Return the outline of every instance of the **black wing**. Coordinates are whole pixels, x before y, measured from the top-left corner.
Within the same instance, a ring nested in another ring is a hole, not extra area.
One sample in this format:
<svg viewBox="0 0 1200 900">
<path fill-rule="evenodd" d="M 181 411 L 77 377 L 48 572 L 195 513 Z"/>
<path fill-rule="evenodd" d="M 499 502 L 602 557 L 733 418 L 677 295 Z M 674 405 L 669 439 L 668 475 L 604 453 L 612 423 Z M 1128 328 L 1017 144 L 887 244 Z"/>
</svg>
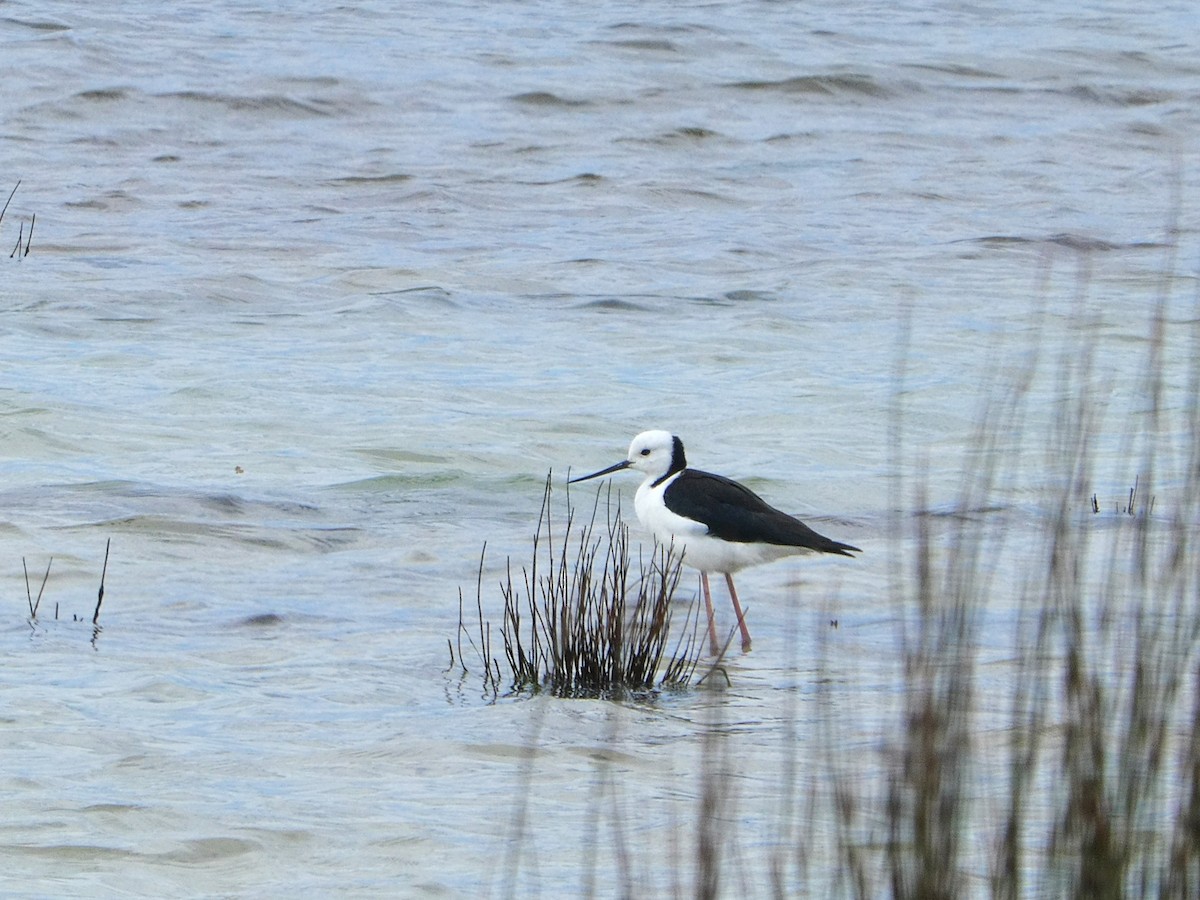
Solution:
<svg viewBox="0 0 1200 900">
<path fill-rule="evenodd" d="M 664 500 L 671 511 L 707 525 L 709 534 L 720 539 L 737 543 L 757 542 L 805 548 L 820 552 L 850 556 L 850 551 L 861 552 L 857 547 L 838 542 L 819 534 L 799 520 L 769 505 L 750 489 L 725 477 L 692 469 L 686 469 L 665 489 Z"/>
</svg>

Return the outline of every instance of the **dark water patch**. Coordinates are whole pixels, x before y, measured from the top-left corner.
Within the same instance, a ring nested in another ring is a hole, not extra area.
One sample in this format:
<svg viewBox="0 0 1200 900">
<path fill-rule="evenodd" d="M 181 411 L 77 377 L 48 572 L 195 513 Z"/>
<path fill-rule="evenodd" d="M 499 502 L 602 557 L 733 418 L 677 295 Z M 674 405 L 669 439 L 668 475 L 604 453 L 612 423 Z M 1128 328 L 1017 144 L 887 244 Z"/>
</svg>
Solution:
<svg viewBox="0 0 1200 900">
<path fill-rule="evenodd" d="M 276 627 L 285 624 L 286 620 L 282 615 L 275 613 L 261 613 L 241 618 L 234 623 L 236 627 L 257 628 L 267 628 Z"/>
<path fill-rule="evenodd" d="M 854 95 L 878 98 L 890 96 L 892 92 L 883 86 L 874 78 L 865 74 L 848 73 L 840 75 L 798 76 L 780 80 L 751 80 L 728 83 L 727 87 L 746 91 L 825 96 Z"/>
<path fill-rule="evenodd" d="M 728 295 L 697 295 L 684 298 L 680 298 L 690 303 L 705 306 L 713 306 L 728 307 L 732 305 L 732 302 Z"/>
<path fill-rule="evenodd" d="M 761 302 L 766 301 L 773 301 L 778 299 L 774 293 L 766 291 L 747 289 L 740 289 L 727 292 L 723 295 L 727 299 L 739 303 Z"/>
<path fill-rule="evenodd" d="M 71 26 L 57 22 L 24 20 L 11 17 L 6 17 L 0 21 L 10 25 L 35 31 L 44 32 L 58 32 L 71 30 Z"/>
<path fill-rule="evenodd" d="M 424 471 L 416 473 L 392 473 L 352 480 L 329 485 L 329 490 L 341 492 L 366 493 L 402 493 L 413 494 L 452 485 L 465 483 L 471 480 L 462 470 Z"/>
<path fill-rule="evenodd" d="M 683 126 L 661 133 L 649 138 L 622 138 L 618 142 L 638 143 L 662 146 L 677 146 L 729 139 L 726 135 L 714 130 L 699 126 Z"/>
<path fill-rule="evenodd" d="M 78 864 L 82 863 L 95 864 L 138 859 L 142 855 L 135 851 L 113 847 L 88 844 L 62 844 L 35 846 L 22 844 L 19 849 L 22 854 L 47 858 L 55 862 L 62 863 Z"/>
<path fill-rule="evenodd" d="M 715 192 L 693 188 L 675 187 L 653 188 L 650 193 L 661 200 L 691 205 L 700 202 L 715 206 L 741 206 L 742 202 L 736 198 Z"/>
<path fill-rule="evenodd" d="M 1139 122 L 1133 122 L 1126 126 L 1129 133 L 1137 135 L 1159 138 L 1171 134 L 1168 129 L 1160 125 L 1150 122 L 1143 121 Z"/>
<path fill-rule="evenodd" d="M 597 309 L 619 311 L 655 312 L 673 308 L 675 304 L 684 303 L 730 307 L 734 301 L 727 295 L 716 296 L 710 295 L 658 294 L 625 294 L 618 298 L 607 296 L 586 301 L 577 305 L 578 309 Z M 735 296 L 740 292 L 734 291 Z"/>
<path fill-rule="evenodd" d="M 80 209 L 109 210 L 125 210 L 139 208 L 143 205 L 142 201 L 125 191 L 117 190 L 107 192 L 98 196 L 74 201 L 66 201 L 62 204 L 67 208 Z"/>
<path fill-rule="evenodd" d="M 326 88 L 330 88 L 335 87 L 341 84 L 341 80 L 332 76 L 288 76 L 278 79 L 282 83 L 309 87 Z"/>
<path fill-rule="evenodd" d="M 543 107 L 576 108 L 590 105 L 588 101 L 564 98 L 551 92 L 541 91 L 534 91 L 514 95 L 510 98 L 514 101 L 525 105 Z"/>
<path fill-rule="evenodd" d="M 181 865 L 207 866 L 219 861 L 254 853 L 262 848 L 257 842 L 236 838 L 216 837 L 212 838 L 195 839 L 184 841 L 181 848 L 164 853 L 157 854 L 154 858 L 169 863 Z"/>
<path fill-rule="evenodd" d="M 796 141 L 800 141 L 811 142 L 820 139 L 821 135 L 814 132 L 789 132 L 773 134 L 763 139 L 763 143 L 780 143 Z"/>
<path fill-rule="evenodd" d="M 110 497 L 144 500 L 160 500 L 170 504 L 194 505 L 227 514 L 243 514 L 247 508 L 259 505 L 271 510 L 289 512 L 316 512 L 315 506 L 292 502 L 250 501 L 233 494 L 220 492 L 214 493 L 176 491 L 159 486 L 135 482 L 114 480 L 90 482 L 66 486 L 67 491 L 88 494 L 98 494 Z"/>
<path fill-rule="evenodd" d="M 106 89 L 99 89 L 87 90 L 77 93 L 76 97 L 83 100 L 98 102 L 107 102 L 127 99 L 128 94 L 124 89 L 116 88 L 110 88 Z"/>
<path fill-rule="evenodd" d="M 371 292 L 374 297 L 391 297 L 399 299 L 436 302 L 440 305 L 451 308 L 457 308 L 458 304 L 454 302 L 451 292 L 437 285 L 422 285 L 413 287 Z"/>
<path fill-rule="evenodd" d="M 181 91 L 159 95 L 163 97 L 206 106 L 216 105 L 234 112 L 247 112 L 257 114 L 278 115 L 286 118 L 299 117 L 326 117 L 334 113 L 327 105 L 298 100 L 284 95 L 270 94 L 254 96 L 228 95 L 214 92 L 192 91 Z"/>
<path fill-rule="evenodd" d="M 646 38 L 647 39 L 629 39 L 595 42 L 623 50 L 630 50 L 640 52 L 665 53 L 673 53 L 678 52 L 678 46 L 670 40 Z"/>
<path fill-rule="evenodd" d="M 622 312 L 651 312 L 650 307 L 621 298 L 605 297 L 586 301 L 576 305 L 577 309 L 587 309 Z"/>
<path fill-rule="evenodd" d="M 901 68 L 952 75 L 967 78 L 990 79 L 998 79 L 1003 77 L 998 73 L 963 64 L 918 64 L 904 64 Z"/>
<path fill-rule="evenodd" d="M 1044 98 L 1062 98 L 1090 105 L 1121 109 L 1151 107 L 1179 101 L 1183 98 L 1175 92 L 1161 89 L 1101 87 L 1090 85 L 1074 85 L 1063 88 L 1032 88 L 1028 86 L 1007 84 L 983 85 L 964 85 L 957 86 L 959 90 L 969 91 L 980 96 L 1009 96 L 1022 95 L 1037 99 L 1032 102 L 1045 102 Z"/>
<path fill-rule="evenodd" d="M 1106 252 L 1130 250 L 1162 250 L 1166 245 L 1161 242 L 1149 241 L 1123 242 L 1112 242 L 1091 236 L 1069 233 L 1061 233 L 1047 236 L 992 235 L 955 241 L 950 243 L 968 243 L 993 247 L 1000 247 L 1016 245 L 1033 245 L 1038 246 L 1049 245 L 1082 252 Z"/>
<path fill-rule="evenodd" d="M 73 492 L 86 493 L 98 493 L 129 496 L 133 496 L 138 489 L 137 483 L 123 480 L 104 480 L 59 486 Z"/>
<path fill-rule="evenodd" d="M 1044 238 L 1044 243 L 1055 245 L 1074 250 L 1098 252 L 1104 252 L 1119 249 L 1120 245 L 1102 239 L 1084 235 L 1065 233 L 1060 233 Z"/>
<path fill-rule="evenodd" d="M 985 504 L 973 507 L 947 506 L 936 507 L 911 513 L 912 518 L 948 521 L 978 522 L 997 515 L 1009 512 L 1011 507 L 1000 504 Z M 814 516 L 812 521 L 821 521 L 821 517 Z"/>
<path fill-rule="evenodd" d="M 135 514 L 92 522 L 91 527 L 103 530 L 150 536 L 165 543 L 202 543 L 208 540 L 227 542 L 264 549 L 288 552 L 332 552 L 344 549 L 356 543 L 361 538 L 362 530 L 351 526 L 335 526 L 324 528 L 273 526 L 258 526 L 240 523 L 199 521 L 155 514 Z"/>
<path fill-rule="evenodd" d="M 371 186 L 385 184 L 398 184 L 412 180 L 414 176 L 404 173 L 391 173 L 377 176 L 351 176 L 329 179 L 326 183 L 330 185 L 364 185 Z"/>
<path fill-rule="evenodd" d="M 660 33 L 672 34 L 705 33 L 712 32 L 711 28 L 697 24 L 658 24 L 648 25 L 643 23 L 624 21 L 607 26 L 610 31 L 634 31 L 653 34 Z"/>
<path fill-rule="evenodd" d="M 577 175 L 571 176 L 565 178 L 542 181 L 519 181 L 515 183 L 531 186 L 548 186 L 562 184 L 577 184 L 583 186 L 594 186 L 606 180 L 603 176 L 593 173 L 582 173 Z"/>
<path fill-rule="evenodd" d="M 255 498 L 224 491 L 191 491 L 123 481 L 106 481 L 42 488 L 56 504 L 69 503 L 75 511 L 81 525 L 178 538 L 192 538 L 211 535 L 236 541 L 290 543 L 303 547 L 320 547 L 348 543 L 356 539 L 357 529 L 323 523 L 324 511 L 314 504 L 297 500 Z M 60 492 L 67 496 L 60 500 L 53 496 Z M 17 504 L 21 498 L 13 497 L 12 502 Z"/>
<path fill-rule="evenodd" d="M 697 140 L 702 140 L 723 136 L 718 132 L 707 128 L 696 126 L 685 126 L 676 129 L 668 135 Z"/>
<path fill-rule="evenodd" d="M 1171 102 L 1178 98 L 1173 92 L 1159 89 L 1145 88 L 1120 89 L 1116 88 L 1100 88 L 1090 85 L 1075 85 L 1063 91 L 1066 96 L 1092 104 L 1122 108 L 1151 106 Z"/>
<path fill-rule="evenodd" d="M 403 464 L 442 465 L 448 460 L 446 456 L 407 450 L 368 447 L 364 448 L 358 448 L 353 451 L 362 458 L 377 462 L 384 462 L 390 464 Z"/>
<path fill-rule="evenodd" d="M 81 809 L 81 812 L 88 813 L 113 814 L 120 814 L 130 812 L 141 812 L 148 808 L 137 804 L 109 803 L 98 803 L 86 806 Z"/>
</svg>

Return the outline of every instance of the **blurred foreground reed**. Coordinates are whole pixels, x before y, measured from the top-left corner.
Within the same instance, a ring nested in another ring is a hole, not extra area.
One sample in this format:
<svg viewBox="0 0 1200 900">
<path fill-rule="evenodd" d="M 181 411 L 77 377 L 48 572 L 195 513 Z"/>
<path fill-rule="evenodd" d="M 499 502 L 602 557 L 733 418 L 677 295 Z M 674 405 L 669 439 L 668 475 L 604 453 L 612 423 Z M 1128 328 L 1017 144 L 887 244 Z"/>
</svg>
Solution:
<svg viewBox="0 0 1200 900">
<path fill-rule="evenodd" d="M 613 816 L 612 869 L 601 851 L 589 850 L 579 879 L 588 895 L 957 898 L 1200 897 L 1200 446 L 1200 308 L 1171 315 L 1168 278 L 1150 314 L 1132 386 L 1114 374 L 1095 319 L 1078 303 L 1062 344 L 1048 348 L 1040 327 L 1033 327 L 1026 359 L 988 382 L 955 502 L 930 508 L 926 479 L 896 477 L 888 592 L 894 624 L 894 691 L 876 699 L 889 723 L 864 744 L 864 725 L 844 716 L 837 692 L 861 689 L 834 677 L 814 679 L 828 703 L 788 706 L 792 750 L 777 774 L 778 819 L 772 824 L 738 815 L 742 732 L 721 723 L 738 715 L 734 699 L 703 704 L 712 720 L 698 725 L 703 780 L 671 843 L 672 873 L 664 884 L 630 863 L 629 818 Z M 905 464 L 904 364 L 900 353 L 892 434 L 897 473 L 922 470 Z M 509 654 L 515 670 L 542 671 L 518 650 Z M 822 652 L 827 665 L 839 651 L 826 634 Z M 519 871 L 507 872 L 509 891 L 522 884 Z M 818 750 L 797 738 L 816 733 Z M 576 582 L 589 576 L 566 565 Z"/>
</svg>

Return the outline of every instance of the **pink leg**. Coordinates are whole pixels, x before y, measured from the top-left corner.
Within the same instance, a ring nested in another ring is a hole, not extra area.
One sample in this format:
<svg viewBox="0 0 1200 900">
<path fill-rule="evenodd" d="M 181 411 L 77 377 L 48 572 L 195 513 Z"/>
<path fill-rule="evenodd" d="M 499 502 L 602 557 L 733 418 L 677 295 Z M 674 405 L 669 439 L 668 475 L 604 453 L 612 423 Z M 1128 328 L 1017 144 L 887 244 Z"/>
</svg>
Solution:
<svg viewBox="0 0 1200 900">
<path fill-rule="evenodd" d="M 751 638 L 733 581 L 732 577 L 730 573 L 725 573 L 727 584 L 739 627 L 742 635 L 742 649 L 744 653 L 751 650 Z"/>
<path fill-rule="evenodd" d="M 715 656 L 719 654 L 720 648 L 717 636 L 713 604 L 711 597 L 710 586 L 707 572 L 701 571 L 701 581 L 706 605 L 711 652 Z"/>
</svg>

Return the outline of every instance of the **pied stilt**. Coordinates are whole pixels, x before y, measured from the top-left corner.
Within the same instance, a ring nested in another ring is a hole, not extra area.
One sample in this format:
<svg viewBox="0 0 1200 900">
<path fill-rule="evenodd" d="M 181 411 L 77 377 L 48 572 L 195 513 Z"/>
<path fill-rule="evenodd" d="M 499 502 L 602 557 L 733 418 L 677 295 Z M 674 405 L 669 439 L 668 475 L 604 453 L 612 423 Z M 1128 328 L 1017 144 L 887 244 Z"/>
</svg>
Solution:
<svg viewBox="0 0 1200 900">
<path fill-rule="evenodd" d="M 717 572 L 724 574 L 741 633 L 743 652 L 751 648 L 751 638 L 731 574 L 737 570 L 795 554 L 824 553 L 848 556 L 861 549 L 822 536 L 797 519 L 774 508 L 744 486 L 725 477 L 688 468 L 682 441 L 667 431 L 650 430 L 634 437 L 625 460 L 591 474 L 570 480 L 572 484 L 632 468 L 645 476 L 636 493 L 635 507 L 639 520 L 664 544 L 671 544 L 682 553 L 682 562 L 699 570 L 707 609 L 710 643 L 714 656 L 719 650 L 708 573 Z"/>
</svg>

